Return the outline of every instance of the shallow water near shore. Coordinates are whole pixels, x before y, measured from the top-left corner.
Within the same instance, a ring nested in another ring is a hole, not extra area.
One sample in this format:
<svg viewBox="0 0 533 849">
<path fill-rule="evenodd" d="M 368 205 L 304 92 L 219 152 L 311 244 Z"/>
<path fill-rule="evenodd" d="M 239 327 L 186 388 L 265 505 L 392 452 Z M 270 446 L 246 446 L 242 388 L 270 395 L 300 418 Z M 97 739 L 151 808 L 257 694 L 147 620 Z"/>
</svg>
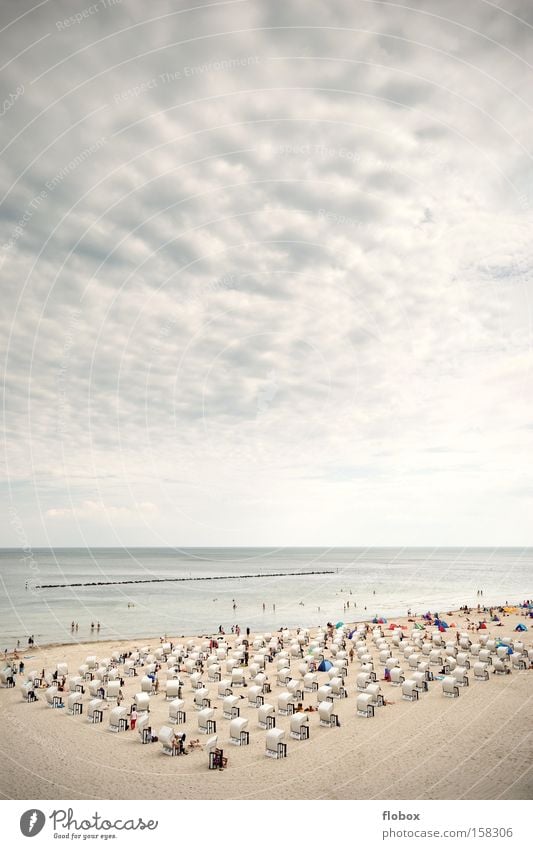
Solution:
<svg viewBox="0 0 533 849">
<path fill-rule="evenodd" d="M 0 578 L 3 586 L 0 601 L 0 643 L 11 650 L 19 639 L 24 647 L 30 634 L 38 643 L 71 642 L 214 632 L 221 624 L 227 632 L 233 623 L 257 631 L 341 621 L 358 621 L 379 614 L 388 618 L 426 610 L 441 611 L 468 605 L 516 602 L 533 595 L 533 549 L 433 548 L 317 548 L 65 549 L 0 550 Z M 78 631 L 71 632 L 71 621 L 79 623 Z M 44 584 L 69 585 L 41 589 Z"/>
</svg>

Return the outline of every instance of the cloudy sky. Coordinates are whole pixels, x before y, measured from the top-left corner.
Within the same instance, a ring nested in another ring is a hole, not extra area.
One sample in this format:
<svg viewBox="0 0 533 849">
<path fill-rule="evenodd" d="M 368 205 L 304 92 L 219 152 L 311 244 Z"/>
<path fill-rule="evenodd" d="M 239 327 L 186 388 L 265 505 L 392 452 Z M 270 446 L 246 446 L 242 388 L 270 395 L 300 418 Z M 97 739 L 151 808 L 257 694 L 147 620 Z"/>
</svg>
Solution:
<svg viewBox="0 0 533 849">
<path fill-rule="evenodd" d="M 532 208 L 533 8 L 529 0 L 410 0 L 409 4 L 364 0 L 242 0 L 145 3 L 141 0 L 5 0 L 1 10 L 2 61 L 0 254 L 4 440 L 1 515 L 3 545 L 533 545 Z"/>
</svg>

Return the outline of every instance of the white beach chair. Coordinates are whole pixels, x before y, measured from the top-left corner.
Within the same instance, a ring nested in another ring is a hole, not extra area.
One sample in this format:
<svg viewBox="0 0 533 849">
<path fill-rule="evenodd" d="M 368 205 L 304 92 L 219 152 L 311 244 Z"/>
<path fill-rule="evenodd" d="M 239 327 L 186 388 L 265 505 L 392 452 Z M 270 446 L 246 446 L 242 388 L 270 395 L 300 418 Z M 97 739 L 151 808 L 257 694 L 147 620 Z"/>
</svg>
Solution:
<svg viewBox="0 0 533 849">
<path fill-rule="evenodd" d="M 419 692 L 417 688 L 416 682 L 410 678 L 405 680 L 402 685 L 402 699 L 410 701 L 414 701 L 418 700 L 419 696 Z"/>
<path fill-rule="evenodd" d="M 64 706 L 63 698 L 57 687 L 51 686 L 46 689 L 45 694 L 46 701 L 48 705 L 52 708 L 63 708 Z"/>
<path fill-rule="evenodd" d="M 374 716 L 375 705 L 370 694 L 365 693 L 361 693 L 357 695 L 356 706 L 356 715 L 361 717 L 370 718 Z"/>
<path fill-rule="evenodd" d="M 477 662 L 473 664 L 474 680 L 481 680 L 488 681 L 489 677 L 488 664 L 481 662 Z"/>
<path fill-rule="evenodd" d="M 68 694 L 67 701 L 67 713 L 70 715 L 78 715 L 82 714 L 83 709 L 82 698 L 82 694 L 75 692 Z"/>
<path fill-rule="evenodd" d="M 264 702 L 264 697 L 262 693 L 262 687 L 255 685 L 248 688 L 248 705 L 257 708 L 261 706 Z"/>
<path fill-rule="evenodd" d="M 332 701 L 323 701 L 318 704 L 319 722 L 320 726 L 327 727 L 336 727 L 340 725 L 338 715 L 334 711 L 334 705 Z"/>
<path fill-rule="evenodd" d="M 178 754 L 178 748 L 174 745 L 175 735 L 174 729 L 169 726 L 165 725 L 159 729 L 158 738 L 162 746 L 162 751 L 164 755 L 174 756 Z"/>
<path fill-rule="evenodd" d="M 231 673 L 231 684 L 232 688 L 244 686 L 245 680 L 245 675 L 243 670 L 241 669 L 234 668 Z"/>
<path fill-rule="evenodd" d="M 37 698 L 35 694 L 35 689 L 33 681 L 26 681 L 20 687 L 22 695 L 23 701 L 30 702 L 37 701 Z"/>
<path fill-rule="evenodd" d="M 277 684 L 280 686 L 286 686 L 291 679 L 291 673 L 289 667 L 284 667 L 279 669 L 277 673 Z"/>
<path fill-rule="evenodd" d="M 524 671 L 527 670 L 528 663 L 526 657 L 522 655 L 515 652 L 511 657 L 512 661 L 512 667 L 520 671 Z"/>
<path fill-rule="evenodd" d="M 403 669 L 399 667 L 396 667 L 390 670 L 390 683 L 394 686 L 400 686 L 405 680 L 405 675 Z"/>
<path fill-rule="evenodd" d="M 112 680 L 108 681 L 106 693 L 106 698 L 108 702 L 116 702 L 119 696 L 120 688 L 120 680 Z"/>
<path fill-rule="evenodd" d="M 455 678 L 451 676 L 445 676 L 442 682 L 442 689 L 443 695 L 448 697 L 455 698 L 459 697 L 459 687 Z"/>
<path fill-rule="evenodd" d="M 416 688 L 420 694 L 428 691 L 428 684 L 425 673 L 420 671 L 416 671 L 409 674 L 411 679 L 411 680 L 415 682 Z"/>
<path fill-rule="evenodd" d="M 231 720 L 229 728 L 230 728 L 230 737 L 229 742 L 234 745 L 241 746 L 249 745 L 249 733 L 247 730 L 249 719 L 242 717 L 238 717 Z"/>
<path fill-rule="evenodd" d="M 286 687 L 297 702 L 303 700 L 303 681 L 300 679 L 291 679 L 287 682 Z"/>
<path fill-rule="evenodd" d="M 344 685 L 344 679 L 340 677 L 336 677 L 331 679 L 330 683 L 331 689 L 331 694 L 333 698 L 338 699 L 347 697 L 347 693 L 346 689 Z"/>
<path fill-rule="evenodd" d="M 429 660 L 430 664 L 442 666 L 444 661 L 442 651 L 439 649 L 434 649 L 430 651 Z"/>
<path fill-rule="evenodd" d="M 458 666 L 464 667 L 468 669 L 470 668 L 470 662 L 468 652 L 457 652 L 456 659 Z"/>
<path fill-rule="evenodd" d="M 133 701 L 135 705 L 137 711 L 139 715 L 150 712 L 150 697 L 148 693 L 144 692 L 141 692 L 134 695 Z"/>
<path fill-rule="evenodd" d="M 57 664 L 56 669 L 58 676 L 59 677 L 66 677 L 68 674 L 68 664 L 64 662 L 61 662 Z"/>
<path fill-rule="evenodd" d="M 492 667 L 494 674 L 510 674 L 510 668 L 508 664 L 499 658 L 495 658 L 493 661 Z"/>
<path fill-rule="evenodd" d="M 308 672 L 303 675 L 304 687 L 305 692 L 312 692 L 318 690 L 318 677 L 317 673 L 313 672 Z"/>
<path fill-rule="evenodd" d="M 178 698 L 174 698 L 169 704 L 169 718 L 176 724 L 182 724 L 186 722 L 185 700 Z"/>
<path fill-rule="evenodd" d="M 202 687 L 195 690 L 193 701 L 195 709 L 199 711 L 205 708 L 211 707 L 211 701 L 209 697 L 209 691 L 206 687 Z"/>
<path fill-rule="evenodd" d="M 216 733 L 216 728 L 215 713 L 213 708 L 205 708 L 198 713 L 198 729 L 201 734 L 211 734 Z"/>
<path fill-rule="evenodd" d="M 360 673 L 356 676 L 356 689 L 360 692 L 364 692 L 369 684 L 376 681 L 376 677 L 374 673 L 366 672 Z"/>
<path fill-rule="evenodd" d="M 285 758 L 287 755 L 287 746 L 284 742 L 285 732 L 283 729 L 276 728 L 272 728 L 266 732 L 266 756 L 276 759 Z"/>
<path fill-rule="evenodd" d="M 147 676 L 143 676 L 140 683 L 141 685 L 141 692 L 149 694 L 153 693 L 154 684 L 151 678 Z"/>
<path fill-rule="evenodd" d="M 277 703 L 279 715 L 292 715 L 294 712 L 296 707 L 295 702 L 293 695 L 289 692 L 282 692 L 278 697 Z"/>
<path fill-rule="evenodd" d="M 469 686 L 469 681 L 466 667 L 457 666 L 452 672 L 452 676 L 455 680 L 458 686 L 462 687 Z"/>
<path fill-rule="evenodd" d="M 309 739 L 309 718 L 307 713 L 303 712 L 296 712 L 291 716 L 290 723 L 290 737 L 294 739 L 301 740 Z"/>
<path fill-rule="evenodd" d="M 387 665 L 388 660 L 391 656 L 391 652 L 389 648 L 380 650 L 379 655 L 379 661 L 381 665 Z"/>
<path fill-rule="evenodd" d="M 208 681 L 213 682 L 219 682 L 221 679 L 221 667 L 217 662 L 208 666 Z"/>
<path fill-rule="evenodd" d="M 492 659 L 491 652 L 487 649 L 481 649 L 478 656 L 479 662 L 485 663 L 491 665 L 492 663 Z"/>
<path fill-rule="evenodd" d="M 410 670 L 418 668 L 418 664 L 421 660 L 421 656 L 420 653 L 411 653 L 408 658 L 408 665 Z"/>
<path fill-rule="evenodd" d="M 83 693 L 85 689 L 86 682 L 82 676 L 71 676 L 68 681 L 69 692 L 74 693 L 76 692 Z M 88 682 L 88 686 L 89 694 L 96 697 L 98 691 L 102 686 L 102 682 L 97 679 L 92 681 Z"/>
<path fill-rule="evenodd" d="M 179 679 L 175 680 L 167 680 L 165 690 L 165 696 L 166 700 L 173 700 L 181 697 L 182 688 L 181 683 Z"/>
<path fill-rule="evenodd" d="M 103 718 L 103 712 L 105 707 L 107 706 L 102 698 L 96 698 L 89 701 L 87 713 L 88 722 L 94 724 L 98 724 L 102 722 Z"/>
<path fill-rule="evenodd" d="M 226 719 L 232 719 L 240 716 L 240 705 L 241 701 L 240 696 L 234 695 L 229 695 L 224 698 L 223 703 L 223 717 Z"/>
<path fill-rule="evenodd" d="M 223 699 L 233 693 L 231 686 L 231 680 L 227 679 L 223 679 L 218 683 L 217 694 L 218 699 Z"/>
<path fill-rule="evenodd" d="M 384 705 L 384 697 L 382 693 L 380 685 L 377 683 L 370 683 L 367 687 L 364 694 L 369 696 L 372 704 L 376 707 L 380 707 Z"/>
<path fill-rule="evenodd" d="M 274 706 L 268 703 L 266 703 L 258 708 L 258 723 L 259 727 L 267 730 L 275 727 L 276 722 Z"/>
<path fill-rule="evenodd" d="M 316 692 L 317 696 L 317 702 L 328 701 L 329 699 L 332 703 L 333 699 L 331 692 L 331 688 L 329 684 L 321 685 Z"/>
<path fill-rule="evenodd" d="M 109 715 L 109 731 L 117 733 L 128 729 L 128 709 L 124 706 L 118 706 L 111 709 Z"/>
</svg>

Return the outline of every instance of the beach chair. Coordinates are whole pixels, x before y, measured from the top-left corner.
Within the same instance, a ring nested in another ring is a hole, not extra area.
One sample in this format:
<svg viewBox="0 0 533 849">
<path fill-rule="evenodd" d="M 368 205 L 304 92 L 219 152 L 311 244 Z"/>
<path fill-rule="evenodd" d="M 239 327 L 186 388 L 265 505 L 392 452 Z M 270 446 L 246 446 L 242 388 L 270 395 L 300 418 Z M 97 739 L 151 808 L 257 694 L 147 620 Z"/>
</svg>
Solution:
<svg viewBox="0 0 533 849">
<path fill-rule="evenodd" d="M 451 657 L 455 658 L 457 655 L 458 650 L 455 644 L 447 643 L 446 642 L 445 649 L 445 656 L 447 657 Z"/>
<path fill-rule="evenodd" d="M 221 668 L 218 663 L 214 663 L 208 667 L 208 681 L 213 682 L 219 682 L 221 679 Z"/>
<path fill-rule="evenodd" d="M 464 667 L 468 669 L 470 668 L 470 664 L 468 652 L 458 652 L 455 659 L 456 659 L 458 666 Z"/>
<path fill-rule="evenodd" d="M 211 701 L 209 697 L 209 691 L 206 687 L 201 687 L 195 691 L 193 700 L 195 709 L 199 711 L 205 708 L 211 707 Z"/>
<path fill-rule="evenodd" d="M 379 653 L 379 661 L 381 665 L 387 665 L 388 661 L 388 660 L 391 656 L 391 652 L 390 649 L 382 649 Z"/>
<path fill-rule="evenodd" d="M 478 656 L 479 662 L 486 663 L 490 665 L 492 664 L 492 657 L 491 652 L 487 649 L 481 649 Z"/>
<path fill-rule="evenodd" d="M 432 644 L 430 643 L 425 643 L 425 642 L 421 644 L 420 649 L 421 653 L 428 658 L 432 650 Z"/>
<path fill-rule="evenodd" d="M 59 691 L 57 687 L 51 686 L 46 689 L 45 694 L 46 701 L 48 705 L 52 708 L 63 708 L 64 706 L 62 695 Z"/>
<path fill-rule="evenodd" d="M 224 698 L 223 703 L 223 717 L 226 719 L 232 719 L 240 716 L 240 704 L 241 700 L 239 696 L 235 695 L 229 695 Z"/>
<path fill-rule="evenodd" d="M 390 670 L 390 683 L 394 686 L 400 686 L 405 680 L 405 675 L 402 668 L 396 667 Z"/>
<path fill-rule="evenodd" d="M 430 651 L 429 660 L 430 664 L 442 666 L 444 662 L 443 654 L 440 649 L 433 649 Z"/>
<path fill-rule="evenodd" d="M 362 666 L 368 664 L 372 665 L 373 667 L 373 658 L 371 654 L 370 653 L 366 653 L 361 655 L 359 659 Z"/>
<path fill-rule="evenodd" d="M 497 650 L 497 643 L 495 639 L 491 638 L 487 640 L 486 645 L 487 650 L 494 654 Z"/>
<path fill-rule="evenodd" d="M 179 749 L 175 744 L 175 732 L 172 727 L 165 725 L 159 729 L 158 735 L 158 739 L 162 746 L 162 751 L 164 755 L 174 756 L 178 755 Z"/>
<path fill-rule="evenodd" d="M 457 666 L 452 672 L 451 678 L 452 677 L 454 678 L 458 686 L 463 687 L 469 686 L 469 681 L 466 667 Z"/>
<path fill-rule="evenodd" d="M 265 752 L 266 756 L 276 759 L 285 758 L 287 755 L 287 745 L 283 742 L 285 735 L 284 729 L 272 728 L 266 732 L 266 750 Z"/>
<path fill-rule="evenodd" d="M 216 728 L 215 713 L 213 708 L 203 708 L 198 714 L 198 731 L 203 734 L 212 734 L 216 732 Z"/>
<path fill-rule="evenodd" d="M 307 692 L 312 692 L 318 690 L 318 677 L 317 673 L 312 672 L 308 672 L 303 675 L 304 689 Z"/>
<path fill-rule="evenodd" d="M 261 706 L 264 702 L 264 697 L 262 693 L 262 687 L 255 685 L 248 688 L 248 705 L 257 708 Z"/>
<path fill-rule="evenodd" d="M 510 668 L 506 662 L 499 658 L 495 658 L 492 664 L 492 669 L 495 674 L 509 674 Z"/>
<path fill-rule="evenodd" d="M 176 724 L 182 724 L 186 722 L 185 700 L 179 698 L 175 698 L 170 702 L 169 707 L 169 718 Z"/>
<path fill-rule="evenodd" d="M 69 692 L 74 693 L 83 693 L 85 688 L 85 682 L 83 676 L 71 676 L 68 681 Z M 96 698 L 98 689 L 102 688 L 102 682 L 99 680 L 93 680 L 88 683 L 89 694 Z"/>
<path fill-rule="evenodd" d="M 148 694 L 152 694 L 154 685 L 152 678 L 147 676 L 143 676 L 140 683 L 141 685 L 141 691 Z"/>
<path fill-rule="evenodd" d="M 83 709 L 82 698 L 82 694 L 74 692 L 68 695 L 67 700 L 67 713 L 70 715 L 78 715 L 82 714 Z"/>
<path fill-rule="evenodd" d="M 430 666 L 428 661 L 420 661 L 418 665 L 417 672 L 421 672 L 424 676 L 426 681 L 430 682 L 434 680 L 434 676 L 432 671 L 430 670 Z"/>
<path fill-rule="evenodd" d="M 443 695 L 448 697 L 455 698 L 459 697 L 459 687 L 455 678 L 451 676 L 445 676 L 442 682 L 442 689 Z"/>
<path fill-rule="evenodd" d="M 511 657 L 512 667 L 520 671 L 526 671 L 528 665 L 526 657 L 515 652 Z"/>
<path fill-rule="evenodd" d="M 330 683 L 331 689 L 331 694 L 333 698 L 338 699 L 347 697 L 347 692 L 344 685 L 344 679 L 340 677 L 336 677 L 331 679 Z"/>
<path fill-rule="evenodd" d="M 480 643 L 472 643 L 469 650 L 471 655 L 476 657 L 479 656 L 479 652 L 481 651 L 482 647 Z"/>
<path fill-rule="evenodd" d="M 409 655 L 408 660 L 408 665 L 410 670 L 414 669 L 416 670 L 421 659 L 420 653 L 414 653 Z"/>
<path fill-rule="evenodd" d="M 461 634 L 460 637 L 459 641 L 459 645 L 460 649 L 464 650 L 469 651 L 472 644 L 472 642 L 469 637 L 468 634 Z"/>
<path fill-rule="evenodd" d="M 243 670 L 234 668 L 231 673 L 231 684 L 232 688 L 236 687 L 240 687 L 244 686 L 245 680 L 245 675 Z"/>
<path fill-rule="evenodd" d="M 176 680 L 167 680 L 165 690 L 165 696 L 166 700 L 173 700 L 181 697 L 182 689 L 180 679 Z"/>
<path fill-rule="evenodd" d="M 370 718 L 374 716 L 375 705 L 371 695 L 366 693 L 361 693 L 357 696 L 356 705 L 356 715 L 361 717 Z"/>
<path fill-rule="evenodd" d="M 88 681 L 92 680 L 92 673 L 87 664 L 82 664 L 78 669 L 79 674 L 83 679 Z"/>
<path fill-rule="evenodd" d="M 277 705 L 278 707 L 278 714 L 286 716 L 287 715 L 292 715 L 294 712 L 296 707 L 295 702 L 293 695 L 289 692 L 282 692 L 278 697 Z"/>
<path fill-rule="evenodd" d="M 275 727 L 276 723 L 275 710 L 273 705 L 266 703 L 258 708 L 258 723 L 259 727 L 267 730 Z"/>
<path fill-rule="evenodd" d="M 328 701 L 334 701 L 331 692 L 331 688 L 328 683 L 324 685 L 320 686 L 316 692 L 317 696 L 317 702 Z"/>
<path fill-rule="evenodd" d="M 100 698 L 96 698 L 89 701 L 87 712 L 88 722 L 93 724 L 97 724 L 101 723 L 103 719 L 103 715 L 104 707 L 106 706 L 104 700 Z"/>
<path fill-rule="evenodd" d="M 356 689 L 360 692 L 364 692 L 369 684 L 376 681 L 376 675 L 372 672 L 365 672 L 359 673 L 356 677 Z"/>
<path fill-rule="evenodd" d="M 91 655 L 86 657 L 85 663 L 90 670 L 95 669 L 97 666 L 97 659 L 95 655 Z"/>
<path fill-rule="evenodd" d="M 473 664 L 474 680 L 481 680 L 488 681 L 489 679 L 488 665 L 482 662 L 477 662 Z"/>
<path fill-rule="evenodd" d="M 304 696 L 303 691 L 303 681 L 300 679 L 290 679 L 286 685 L 288 691 L 289 691 L 296 701 L 302 701 Z"/>
<path fill-rule="evenodd" d="M 217 694 L 217 699 L 223 699 L 227 696 L 232 695 L 231 682 L 229 679 L 223 679 L 218 683 Z"/>
<path fill-rule="evenodd" d="M 370 673 L 372 681 L 373 680 L 377 680 L 377 676 L 375 672 L 373 663 L 366 663 L 361 665 L 360 669 L 360 673 Z"/>
<path fill-rule="evenodd" d="M 416 671 L 409 674 L 411 679 L 411 680 L 415 682 L 416 688 L 419 693 L 428 692 L 428 684 L 425 673 L 421 671 Z"/>
<path fill-rule="evenodd" d="M 277 675 L 277 684 L 280 686 L 286 686 L 291 679 L 291 673 L 289 667 L 285 667 L 278 670 Z"/>
<path fill-rule="evenodd" d="M 402 685 L 402 699 L 410 701 L 414 701 L 418 700 L 419 696 L 419 692 L 417 688 L 416 682 L 411 678 L 405 680 Z"/>
<path fill-rule="evenodd" d="M 225 669 L 226 673 L 231 675 L 234 669 L 238 667 L 239 663 L 237 659 L 233 657 L 231 657 L 226 660 L 225 665 Z"/>
<path fill-rule="evenodd" d="M 431 634 L 431 640 L 434 646 L 439 646 L 443 645 L 443 640 L 441 632 L 435 632 Z"/>
<path fill-rule="evenodd" d="M 128 729 L 128 709 L 124 706 L 118 706 L 111 709 L 109 715 L 109 726 L 108 730 L 112 732 L 117 733 Z"/>
<path fill-rule="evenodd" d="M 380 685 L 376 683 L 372 683 L 367 686 L 364 694 L 369 696 L 374 707 L 379 707 L 384 705 L 384 698 L 381 689 Z"/>
<path fill-rule="evenodd" d="M 236 717 L 230 721 L 230 737 L 229 742 L 234 745 L 241 746 L 249 745 L 249 733 L 247 730 L 249 719 L 242 717 Z"/>
<path fill-rule="evenodd" d="M 295 712 L 290 719 L 290 737 L 294 739 L 301 740 L 309 739 L 309 718 L 307 713 L 303 712 Z"/>
<path fill-rule="evenodd" d="M 338 715 L 334 711 L 334 706 L 332 701 L 323 701 L 318 704 L 319 721 L 319 725 L 325 727 L 336 727 L 340 725 Z"/>
<path fill-rule="evenodd" d="M 505 660 L 507 659 L 509 655 L 508 653 L 508 649 L 507 645 L 501 645 L 497 647 L 496 652 L 497 657 L 501 659 L 501 660 Z"/>
<path fill-rule="evenodd" d="M 150 698 L 149 694 L 145 692 L 141 692 L 134 695 L 133 701 L 135 705 L 137 711 L 139 715 L 150 712 Z"/>
<path fill-rule="evenodd" d="M 257 665 L 260 669 L 264 669 L 265 667 L 265 655 L 262 653 L 258 653 L 253 656 L 253 663 Z"/>
<path fill-rule="evenodd" d="M 32 702 L 37 700 L 35 693 L 35 689 L 33 681 L 26 681 L 20 687 L 22 695 L 23 700 L 27 702 Z"/>
<path fill-rule="evenodd" d="M 120 687 L 120 680 L 113 680 L 108 682 L 106 691 L 105 695 L 108 702 L 117 701 L 119 695 Z"/>
</svg>

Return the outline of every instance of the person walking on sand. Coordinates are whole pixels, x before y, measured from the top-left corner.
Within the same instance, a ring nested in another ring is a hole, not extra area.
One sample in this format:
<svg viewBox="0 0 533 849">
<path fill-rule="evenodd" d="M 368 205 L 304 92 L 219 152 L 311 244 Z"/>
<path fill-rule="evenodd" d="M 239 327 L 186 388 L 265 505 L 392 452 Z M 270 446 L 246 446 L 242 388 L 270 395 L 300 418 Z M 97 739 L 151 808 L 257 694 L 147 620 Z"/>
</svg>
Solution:
<svg viewBox="0 0 533 849">
<path fill-rule="evenodd" d="M 135 706 L 132 706 L 131 712 L 130 715 L 130 724 L 131 730 L 135 730 L 138 715 Z"/>
</svg>

